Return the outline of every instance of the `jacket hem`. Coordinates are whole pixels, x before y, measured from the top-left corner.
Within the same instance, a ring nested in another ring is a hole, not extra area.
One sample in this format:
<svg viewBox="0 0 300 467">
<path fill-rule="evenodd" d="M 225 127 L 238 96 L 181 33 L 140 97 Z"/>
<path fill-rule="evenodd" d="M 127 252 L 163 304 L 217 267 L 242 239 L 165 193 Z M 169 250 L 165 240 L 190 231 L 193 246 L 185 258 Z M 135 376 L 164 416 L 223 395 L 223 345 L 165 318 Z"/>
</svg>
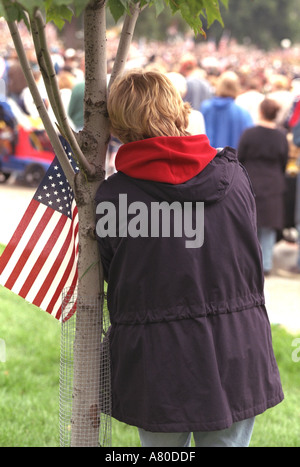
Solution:
<svg viewBox="0 0 300 467">
<path fill-rule="evenodd" d="M 217 431 L 229 428 L 234 423 L 260 415 L 268 409 L 274 407 L 283 401 L 284 397 L 283 393 L 281 391 L 280 394 L 273 398 L 257 405 L 254 407 L 238 412 L 233 412 L 230 417 L 222 420 L 211 422 L 178 422 L 162 424 L 156 423 L 142 423 L 139 421 L 130 417 L 123 417 L 113 413 L 112 416 L 117 420 L 123 423 L 141 428 L 147 431 L 154 432 L 174 433 L 179 432 L 201 432 Z"/>
</svg>

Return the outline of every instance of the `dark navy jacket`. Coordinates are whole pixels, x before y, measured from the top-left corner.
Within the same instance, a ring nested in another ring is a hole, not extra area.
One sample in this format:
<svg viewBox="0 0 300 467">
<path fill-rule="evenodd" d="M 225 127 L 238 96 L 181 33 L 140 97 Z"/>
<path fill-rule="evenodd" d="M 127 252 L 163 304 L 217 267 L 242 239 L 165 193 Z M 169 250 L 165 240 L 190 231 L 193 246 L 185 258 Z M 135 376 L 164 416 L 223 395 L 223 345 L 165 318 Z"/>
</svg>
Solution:
<svg viewBox="0 0 300 467">
<path fill-rule="evenodd" d="M 120 194 L 126 194 L 128 206 L 139 200 L 151 211 L 151 203 L 166 201 L 170 203 L 204 202 L 204 242 L 199 248 L 186 248 L 186 236 L 157 237 L 105 236 L 102 232 L 98 238 L 102 261 L 108 285 L 108 304 L 112 326 L 110 336 L 112 372 L 113 417 L 123 422 L 157 432 L 207 431 L 223 429 L 235 422 L 254 416 L 279 403 L 283 398 L 279 374 L 272 347 L 270 326 L 264 302 L 263 279 L 260 247 L 257 239 L 255 204 L 248 176 L 238 161 L 235 150 L 228 148 L 209 156 L 202 171 L 182 183 L 174 183 L 150 180 L 161 177 L 151 165 L 151 151 L 169 159 L 176 138 L 154 138 L 123 146 L 118 166 L 124 169 L 104 181 L 97 193 L 96 204 L 108 202 L 115 206 L 117 220 Z M 143 169 L 139 168 L 139 179 L 125 174 L 126 159 L 136 151 L 145 163 Z M 195 143 L 199 137 L 184 137 L 185 153 L 188 161 L 190 138 Z M 127 213 L 128 223 L 136 216 Z M 108 213 L 96 215 L 98 221 Z M 199 152 L 198 158 L 205 158 L 205 154 Z"/>
</svg>

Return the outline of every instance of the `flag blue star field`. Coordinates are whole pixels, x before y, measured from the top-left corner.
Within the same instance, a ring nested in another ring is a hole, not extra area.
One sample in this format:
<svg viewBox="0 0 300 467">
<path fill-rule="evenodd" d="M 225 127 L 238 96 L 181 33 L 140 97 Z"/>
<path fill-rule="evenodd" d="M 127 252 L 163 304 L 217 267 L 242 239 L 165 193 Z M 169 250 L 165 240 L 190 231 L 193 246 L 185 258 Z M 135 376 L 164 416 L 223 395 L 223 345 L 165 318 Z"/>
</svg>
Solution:
<svg viewBox="0 0 300 467">
<path fill-rule="evenodd" d="M 62 293 L 64 289 L 76 290 L 78 278 L 77 264 L 78 258 L 78 213 L 73 192 L 56 157 L 53 161 L 29 205 L 16 230 L 0 258 L 0 284 L 9 289 L 26 300 L 60 320 L 62 311 Z M 75 170 L 77 170 L 67 146 L 64 147 Z"/>
</svg>

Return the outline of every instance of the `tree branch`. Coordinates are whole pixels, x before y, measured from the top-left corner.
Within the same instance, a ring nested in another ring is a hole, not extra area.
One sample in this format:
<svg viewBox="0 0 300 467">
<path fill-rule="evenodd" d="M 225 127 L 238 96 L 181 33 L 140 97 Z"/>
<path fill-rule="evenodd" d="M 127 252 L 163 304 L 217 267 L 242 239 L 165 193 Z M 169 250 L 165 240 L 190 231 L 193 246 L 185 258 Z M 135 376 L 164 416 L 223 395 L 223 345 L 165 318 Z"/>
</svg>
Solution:
<svg viewBox="0 0 300 467">
<path fill-rule="evenodd" d="M 106 102 L 107 74 L 106 51 L 106 14 L 105 1 L 101 0 L 95 0 L 86 8 L 84 17 L 85 39 L 85 62 L 86 76 L 85 103 L 88 116 L 93 113 L 97 113 L 99 121 L 101 113 L 98 111 Z M 90 118 L 87 118 L 85 122 L 87 129 L 89 129 Z"/>
<path fill-rule="evenodd" d="M 129 53 L 131 43 L 136 23 L 140 13 L 142 11 L 138 2 L 137 4 L 133 5 L 131 9 L 131 14 L 127 14 L 124 21 L 120 38 L 118 49 L 110 79 L 108 90 L 110 87 L 118 75 L 123 72 L 126 64 L 127 57 Z"/>
<path fill-rule="evenodd" d="M 31 26 L 33 42 L 39 66 L 43 79 L 46 89 L 50 104 L 58 121 L 58 124 L 61 125 L 61 115 L 58 109 L 58 106 L 55 100 L 54 95 L 53 89 L 54 85 L 51 85 L 51 79 L 55 80 L 56 85 L 56 75 L 54 69 L 52 74 L 48 72 L 44 56 L 44 52 L 41 43 L 40 34 L 38 29 L 36 20 L 34 18 L 30 18 L 30 26 Z"/>
<path fill-rule="evenodd" d="M 54 67 L 46 40 L 45 29 L 45 24 L 41 13 L 38 9 L 32 19 L 31 17 L 32 34 L 37 57 L 49 99 L 50 104 L 58 121 L 58 128 L 61 133 L 69 143 L 78 164 L 83 171 L 89 176 L 94 175 L 95 170 L 93 166 L 89 164 L 81 149 L 73 132 L 69 124 L 68 118 L 65 109 L 63 105 Z"/>
<path fill-rule="evenodd" d="M 20 62 L 22 68 L 29 88 L 42 121 L 46 131 L 50 139 L 52 145 L 64 172 L 72 188 L 74 187 L 74 179 L 75 173 L 52 123 L 50 119 L 46 108 L 40 94 L 31 69 L 25 53 L 23 45 L 16 23 L 7 21 L 7 22 Z"/>
<path fill-rule="evenodd" d="M 106 9 L 105 0 L 92 0 L 85 10 L 84 17 L 85 45 L 85 84 L 84 107 L 84 128 L 80 135 L 82 139 L 83 148 L 86 148 L 89 155 L 89 162 L 103 169 L 105 165 L 105 161 L 107 145 L 109 138 L 109 128 L 106 104 L 107 98 L 107 61 L 106 50 L 107 46 L 106 41 Z"/>
</svg>

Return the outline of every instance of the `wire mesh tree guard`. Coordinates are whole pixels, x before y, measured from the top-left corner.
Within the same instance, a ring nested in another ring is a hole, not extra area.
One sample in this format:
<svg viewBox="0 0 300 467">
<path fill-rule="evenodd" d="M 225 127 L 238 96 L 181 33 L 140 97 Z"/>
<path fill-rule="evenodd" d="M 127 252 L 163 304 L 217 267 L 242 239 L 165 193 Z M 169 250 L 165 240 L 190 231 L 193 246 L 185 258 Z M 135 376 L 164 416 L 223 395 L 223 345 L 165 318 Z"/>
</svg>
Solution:
<svg viewBox="0 0 300 467">
<path fill-rule="evenodd" d="M 99 297 L 86 300 L 78 296 L 76 290 L 69 289 L 63 293 L 62 308 L 62 319 L 61 342 L 59 399 L 59 419 L 60 447 L 90 446 L 111 447 L 111 399 L 110 366 L 109 335 L 110 324 L 105 293 Z"/>
</svg>

